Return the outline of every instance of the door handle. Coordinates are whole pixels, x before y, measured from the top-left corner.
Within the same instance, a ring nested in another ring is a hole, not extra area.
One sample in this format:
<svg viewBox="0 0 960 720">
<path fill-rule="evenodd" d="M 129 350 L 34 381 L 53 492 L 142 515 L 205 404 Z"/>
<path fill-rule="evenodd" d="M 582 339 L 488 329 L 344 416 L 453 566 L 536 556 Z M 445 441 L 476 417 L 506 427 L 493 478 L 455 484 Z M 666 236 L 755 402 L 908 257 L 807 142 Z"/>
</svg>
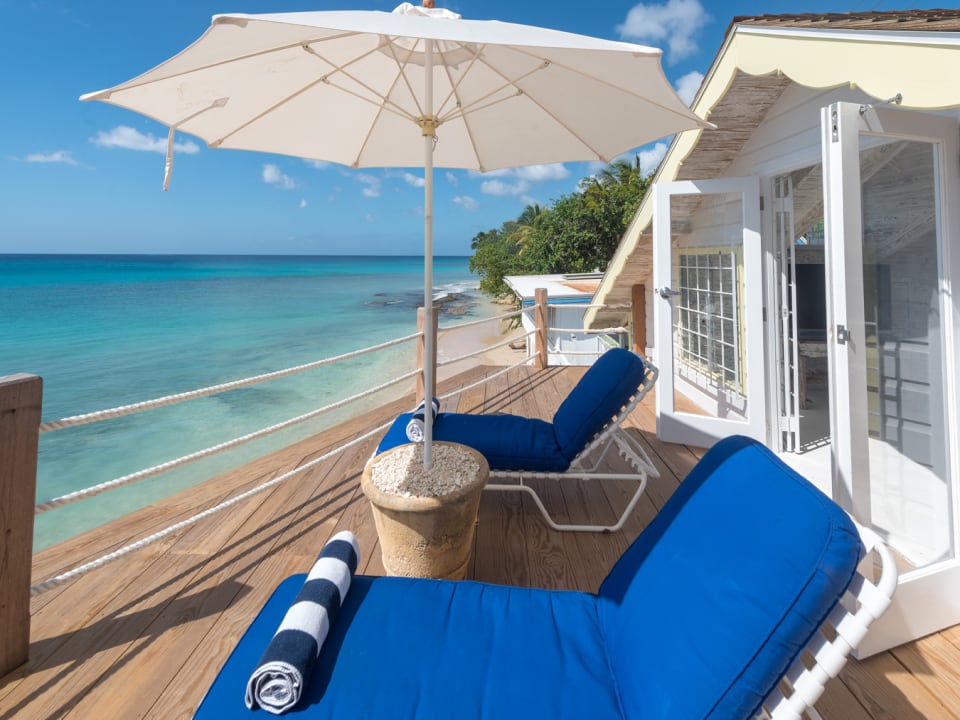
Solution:
<svg viewBox="0 0 960 720">
<path fill-rule="evenodd" d="M 668 287 L 665 286 L 658 289 L 658 293 L 663 299 L 668 299 L 672 296 L 677 296 L 682 293 L 679 291 L 674 291 Z"/>
</svg>

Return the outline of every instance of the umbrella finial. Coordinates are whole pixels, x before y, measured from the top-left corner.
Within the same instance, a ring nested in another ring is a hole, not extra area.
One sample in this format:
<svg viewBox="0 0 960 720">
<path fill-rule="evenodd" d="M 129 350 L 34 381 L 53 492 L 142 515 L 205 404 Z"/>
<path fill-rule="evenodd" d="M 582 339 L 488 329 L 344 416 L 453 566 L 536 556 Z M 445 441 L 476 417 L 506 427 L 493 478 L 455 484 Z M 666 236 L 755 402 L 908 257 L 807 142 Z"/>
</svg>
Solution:
<svg viewBox="0 0 960 720">
<path fill-rule="evenodd" d="M 422 0 L 422 6 L 426 8 L 435 8 L 435 0 Z"/>
</svg>

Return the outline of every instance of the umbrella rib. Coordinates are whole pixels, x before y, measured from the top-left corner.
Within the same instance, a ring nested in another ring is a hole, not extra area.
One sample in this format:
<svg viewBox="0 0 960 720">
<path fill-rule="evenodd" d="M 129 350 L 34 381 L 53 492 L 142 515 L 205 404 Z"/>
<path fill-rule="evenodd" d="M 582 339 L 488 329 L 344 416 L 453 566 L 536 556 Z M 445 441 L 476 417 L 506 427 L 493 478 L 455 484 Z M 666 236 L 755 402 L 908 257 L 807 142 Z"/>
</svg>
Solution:
<svg viewBox="0 0 960 720">
<path fill-rule="evenodd" d="M 585 78 L 592 82 L 597 83 L 632 96 L 646 103 L 673 114 L 679 114 L 673 109 L 654 102 L 650 98 L 639 95 L 598 77 L 585 73 L 578 68 L 551 60 L 519 47 L 513 47 L 515 52 L 540 61 L 539 65 L 531 70 L 514 78 L 509 77 L 497 68 L 488 64 L 487 67 L 502 78 L 504 82 L 502 86 L 477 99 L 467 106 L 460 106 L 448 116 L 441 118 L 444 122 L 457 117 L 462 117 L 469 133 L 469 117 L 466 112 L 474 112 L 519 96 L 525 95 L 545 113 L 599 159 L 608 162 L 611 158 L 598 151 L 591 143 L 586 141 L 579 133 L 575 132 L 539 101 L 516 84 L 537 72 L 545 69 L 552 65 Z M 494 99 L 486 103 L 482 102 L 509 87 L 514 87 L 517 92 L 513 95 Z"/>
<path fill-rule="evenodd" d="M 339 66 L 333 63 L 318 53 L 310 46 L 310 42 L 321 42 L 326 39 L 315 41 L 304 41 L 299 44 L 303 50 L 322 61 L 329 63 L 332 71 L 301 87 L 295 92 L 281 99 L 261 112 L 234 128 L 230 132 L 208 145 L 213 148 L 219 147 L 223 142 L 260 119 L 321 83 L 329 85 L 381 110 L 386 110 L 406 119 L 416 122 L 416 118 L 385 96 L 380 95 L 377 91 L 356 77 L 347 70 L 350 64 L 354 64 L 371 54 L 374 50 L 352 59 L 347 65 Z M 344 76 L 366 90 L 372 95 L 379 99 L 379 103 L 332 80 L 332 76 L 338 74 Z M 287 49 L 296 46 L 291 44 Z"/>
<path fill-rule="evenodd" d="M 687 116 L 679 112 L 675 109 L 654 101 L 645 95 L 637 93 L 610 82 L 601 76 L 589 74 L 574 66 L 552 60 L 544 60 L 544 62 L 554 65 L 564 70 L 578 75 L 588 80 L 593 83 L 622 92 L 649 105 L 651 105 L 672 115 L 678 115 L 688 119 Z M 515 51 L 533 58 L 542 59 L 540 56 L 521 47 L 513 47 Z M 631 53 L 635 55 L 638 53 Z"/>
<path fill-rule="evenodd" d="M 545 69 L 550 65 L 550 61 L 543 61 L 540 65 L 525 73 L 512 79 L 505 76 L 498 70 L 488 65 L 487 67 L 494 71 L 504 80 L 504 84 L 465 105 L 458 102 L 456 108 L 448 115 L 443 117 L 444 120 L 465 116 L 466 113 L 494 105 L 521 95 L 526 95 L 525 91 L 515 85 L 515 84 L 541 70 Z M 505 89 L 515 87 L 515 94 L 495 99 L 490 102 L 484 104 L 484 101 L 500 93 Z"/>
<path fill-rule="evenodd" d="M 443 109 L 452 98 L 456 98 L 456 107 L 462 107 L 457 93 L 460 85 L 470 73 L 473 67 L 479 59 L 486 45 L 485 43 L 483 46 L 477 49 L 463 73 L 462 72 L 459 79 L 455 82 L 450 72 L 451 65 L 444 62 L 442 66 L 450 84 L 451 88 L 446 97 L 440 104 L 435 114 L 440 116 Z M 440 50 L 441 57 L 445 58 L 446 53 Z M 456 117 L 454 113 L 448 117 Z"/>
<path fill-rule="evenodd" d="M 139 82 L 137 80 L 153 73 L 172 61 L 175 57 L 123 85 L 122 90 L 127 90 L 198 73 L 218 67 L 255 58 L 285 51 L 299 46 L 303 46 L 305 42 L 315 42 L 340 39 L 358 34 L 354 32 L 344 32 L 335 36 L 308 41 L 298 41 L 253 52 L 226 59 L 217 60 L 204 65 L 197 66 L 157 78 L 152 77 Z M 116 88 L 104 92 L 108 93 L 105 97 L 109 97 Z"/>
<path fill-rule="evenodd" d="M 370 51 L 354 58 L 348 63 L 342 66 L 336 65 L 318 53 L 310 45 L 304 44 L 303 49 L 315 57 L 330 64 L 333 70 L 322 78 L 321 80 L 345 92 L 374 105 L 391 111 L 400 116 L 416 122 L 418 118 L 389 98 L 395 83 L 386 94 L 380 93 L 348 71 L 348 68 L 376 52 L 379 48 Z M 337 74 L 342 75 L 366 90 L 373 96 L 378 98 L 379 102 L 375 102 L 344 86 L 331 81 L 331 76 Z M 422 111 L 417 102 L 418 110 L 422 115 Z"/>
<path fill-rule="evenodd" d="M 387 43 L 390 50 L 390 55 L 396 64 L 398 72 L 390 89 L 391 93 L 396 87 L 398 77 L 402 78 L 407 88 L 417 107 L 418 117 L 424 115 L 423 109 L 406 73 L 406 69 L 414 53 L 413 45 L 407 52 L 406 58 L 401 60 L 397 53 L 395 43 Z"/>
<path fill-rule="evenodd" d="M 446 119 L 452 119 L 456 116 L 456 110 L 463 110 L 458 93 L 460 83 L 469 75 L 470 71 L 482 54 L 482 48 L 479 48 L 471 59 L 469 64 L 456 82 L 451 75 L 450 66 L 444 62 L 443 67 L 451 87 L 450 91 L 441 103 L 435 114 L 440 119 L 443 109 L 451 99 L 455 99 L 455 108 Z M 478 166 L 482 166 L 479 150 L 474 135 L 473 130 L 464 116 L 464 129 L 469 140 L 469 144 Z M 446 120 L 439 119 L 438 124 Z"/>
<path fill-rule="evenodd" d="M 386 95 L 382 97 L 383 104 L 377 106 L 378 110 L 376 114 L 378 119 L 383 110 L 387 110 L 411 120 L 415 123 L 424 115 L 422 107 L 416 93 L 413 89 L 405 71 L 407 65 L 414 52 L 413 46 L 408 52 L 405 60 L 401 61 L 397 54 L 394 43 L 386 43 L 390 50 L 390 56 L 397 65 L 398 71 L 397 76 L 402 77 L 417 108 L 418 116 L 413 116 L 394 102 L 389 97 L 397 86 L 398 79 L 396 75 Z M 370 137 L 369 132 L 364 139 L 356 155 L 353 165 L 355 167 L 359 166 L 359 160 L 363 155 Z M 366 87 L 362 82 L 348 75 L 353 80 Z M 370 89 L 373 94 L 379 97 L 377 93 Z M 375 119 L 371 126 L 377 124 Z"/>
</svg>

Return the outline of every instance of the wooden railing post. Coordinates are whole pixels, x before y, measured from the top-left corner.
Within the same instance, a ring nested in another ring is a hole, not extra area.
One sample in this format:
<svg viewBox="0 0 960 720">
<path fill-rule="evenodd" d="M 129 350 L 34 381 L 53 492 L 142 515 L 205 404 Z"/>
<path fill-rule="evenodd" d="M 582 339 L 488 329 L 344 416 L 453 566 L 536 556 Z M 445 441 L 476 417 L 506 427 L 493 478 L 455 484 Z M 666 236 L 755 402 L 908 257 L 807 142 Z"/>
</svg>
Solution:
<svg viewBox="0 0 960 720">
<path fill-rule="evenodd" d="M 535 291 L 535 315 L 536 333 L 535 337 L 537 353 L 536 368 L 540 370 L 546 369 L 549 365 L 548 356 L 548 294 L 546 288 L 537 288 Z"/>
<path fill-rule="evenodd" d="M 426 332 L 431 332 L 434 338 L 432 357 L 433 375 L 435 386 L 437 379 L 437 344 L 439 308 L 434 307 L 432 321 L 429 328 L 426 327 L 425 316 L 425 308 L 419 307 L 417 311 L 417 332 L 422 334 L 417 347 L 417 368 L 419 372 L 416 378 L 416 403 L 419 404 L 424 398 L 425 393 L 424 364 Z"/>
<path fill-rule="evenodd" d="M 633 352 L 641 356 L 645 355 L 647 343 L 646 308 L 645 284 L 634 284 L 631 289 L 632 318 L 633 334 Z"/>
<path fill-rule="evenodd" d="M 28 660 L 30 623 L 30 596 L 38 445 L 42 398 L 42 378 L 32 375 L 18 374 L 0 378 L 0 677 Z"/>
</svg>

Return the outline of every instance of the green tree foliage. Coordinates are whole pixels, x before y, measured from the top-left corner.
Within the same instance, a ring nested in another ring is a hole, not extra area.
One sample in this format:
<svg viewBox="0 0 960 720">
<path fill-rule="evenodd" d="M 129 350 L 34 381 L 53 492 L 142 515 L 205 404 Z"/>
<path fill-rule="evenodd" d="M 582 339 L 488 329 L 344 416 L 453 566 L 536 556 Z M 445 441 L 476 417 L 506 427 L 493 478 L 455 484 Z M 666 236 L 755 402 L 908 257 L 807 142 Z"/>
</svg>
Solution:
<svg viewBox="0 0 960 720">
<path fill-rule="evenodd" d="M 470 268 L 480 276 L 482 290 L 495 296 L 510 292 L 503 279 L 507 275 L 586 272 L 605 269 L 649 185 L 649 177 L 642 177 L 637 157 L 633 163 L 622 160 L 616 161 L 594 176 L 581 180 L 576 192 L 562 196 L 547 208 L 536 204 L 527 206 L 516 219 L 507 221 L 499 228 L 479 233 L 471 242 Z"/>
</svg>

